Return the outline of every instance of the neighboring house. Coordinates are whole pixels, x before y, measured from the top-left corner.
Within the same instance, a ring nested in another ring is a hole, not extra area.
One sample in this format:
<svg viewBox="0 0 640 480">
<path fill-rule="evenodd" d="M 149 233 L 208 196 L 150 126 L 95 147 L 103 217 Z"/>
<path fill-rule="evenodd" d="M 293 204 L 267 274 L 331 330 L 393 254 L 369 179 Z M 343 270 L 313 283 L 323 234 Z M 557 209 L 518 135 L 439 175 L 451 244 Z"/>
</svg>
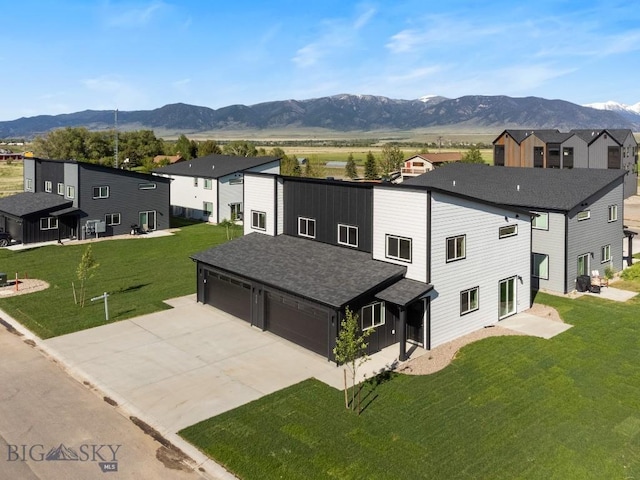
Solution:
<svg viewBox="0 0 640 480">
<path fill-rule="evenodd" d="M 10 162 L 13 161 L 22 161 L 23 157 L 23 153 L 15 153 L 11 151 L 2 149 L 0 149 L 0 161 Z"/>
<path fill-rule="evenodd" d="M 240 317 L 253 325 L 291 340 L 332 360 L 335 341 L 346 307 L 358 313 L 362 330 L 375 329 L 368 340 L 370 353 L 396 343 L 400 345 L 400 359 L 405 360 L 407 341 L 429 349 L 486 326 L 530 307 L 530 281 L 531 217 L 526 210 L 471 198 L 463 194 L 420 185 L 359 183 L 247 173 L 245 179 L 245 236 L 192 256 L 197 263 L 197 299 Z M 499 239 L 502 231 L 510 232 Z"/>
<path fill-rule="evenodd" d="M 153 158 L 153 162 L 154 164 L 158 164 L 164 162 L 168 164 L 172 164 L 180 162 L 186 160 L 179 154 L 177 155 L 158 155 Z"/>
<path fill-rule="evenodd" d="M 260 172 L 278 174 L 280 170 L 280 159 L 276 157 L 243 157 L 219 155 L 215 154 L 178 163 L 153 170 L 153 174 L 171 179 L 171 206 L 173 215 L 216 223 L 233 218 L 240 220 L 243 218 L 243 177 L 245 172 Z"/>
<path fill-rule="evenodd" d="M 447 152 L 443 153 L 437 152 L 435 153 L 425 153 L 416 155 L 405 160 L 401 169 L 401 176 L 403 180 L 406 178 L 412 178 L 423 174 L 437 167 L 447 163 L 453 163 L 462 161 L 462 154 L 459 152 Z"/>
<path fill-rule="evenodd" d="M 107 236 L 130 233 L 132 224 L 137 224 L 145 231 L 169 228 L 169 180 L 145 174 L 80 162 L 24 158 L 24 193 L 0 199 L 0 229 L 10 232 L 15 241 L 26 243 L 96 236 Z"/>
<path fill-rule="evenodd" d="M 509 166 L 565 169 L 580 168 L 621 170 L 626 173 L 624 181 L 624 198 L 637 194 L 637 180 L 638 145 L 631 130 L 617 129 L 592 129 L 588 130 L 573 130 L 567 133 L 563 133 L 556 130 L 505 130 L 494 141 L 494 166 Z"/>
<path fill-rule="evenodd" d="M 623 222 L 623 181 L 625 174 L 622 170 L 568 169 L 558 170 L 519 168 L 497 168 L 480 165 L 456 165 L 443 169 L 439 169 L 409 182 L 507 206 L 530 210 L 536 215 L 532 223 L 531 255 L 533 288 L 563 293 L 574 291 L 577 275 L 589 275 L 596 269 L 602 277 L 608 265 L 616 271 L 622 270 Z"/>
</svg>

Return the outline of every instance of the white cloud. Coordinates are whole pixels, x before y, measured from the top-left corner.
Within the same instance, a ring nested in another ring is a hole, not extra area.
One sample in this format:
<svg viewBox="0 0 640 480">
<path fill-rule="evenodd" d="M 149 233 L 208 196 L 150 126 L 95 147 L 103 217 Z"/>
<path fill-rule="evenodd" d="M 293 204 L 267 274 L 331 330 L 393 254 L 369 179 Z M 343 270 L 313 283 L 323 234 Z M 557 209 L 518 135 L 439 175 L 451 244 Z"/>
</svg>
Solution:
<svg viewBox="0 0 640 480">
<path fill-rule="evenodd" d="M 106 11 L 103 15 L 107 26 L 111 27 L 128 28 L 133 28 L 147 25 L 158 12 L 166 7 L 165 3 L 161 1 L 154 1 L 150 3 L 127 7 L 128 6 L 106 4 Z"/>
<path fill-rule="evenodd" d="M 371 19 L 376 13 L 376 8 L 369 8 L 358 16 L 353 24 L 353 28 L 357 30 L 362 28 L 368 24 Z"/>
</svg>

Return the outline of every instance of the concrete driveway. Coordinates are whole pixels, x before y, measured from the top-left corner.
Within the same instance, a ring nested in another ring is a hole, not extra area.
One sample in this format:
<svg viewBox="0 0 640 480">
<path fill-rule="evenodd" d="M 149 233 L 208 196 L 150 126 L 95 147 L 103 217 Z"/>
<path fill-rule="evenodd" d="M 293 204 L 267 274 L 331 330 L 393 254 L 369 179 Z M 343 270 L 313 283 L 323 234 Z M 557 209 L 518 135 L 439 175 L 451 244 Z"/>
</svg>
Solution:
<svg viewBox="0 0 640 480">
<path fill-rule="evenodd" d="M 326 359 L 268 332 L 264 332 L 236 318 L 207 305 L 197 304 L 193 295 L 168 301 L 172 309 L 66 335 L 44 341 L 45 345 L 62 359 L 66 365 L 91 379 L 101 389 L 131 411 L 138 411 L 162 433 L 174 433 L 185 427 L 311 377 L 317 378 L 340 389 L 343 383 L 343 371 Z M 369 372 L 382 368 L 397 355 L 397 345 L 392 351 L 367 364 Z"/>
</svg>

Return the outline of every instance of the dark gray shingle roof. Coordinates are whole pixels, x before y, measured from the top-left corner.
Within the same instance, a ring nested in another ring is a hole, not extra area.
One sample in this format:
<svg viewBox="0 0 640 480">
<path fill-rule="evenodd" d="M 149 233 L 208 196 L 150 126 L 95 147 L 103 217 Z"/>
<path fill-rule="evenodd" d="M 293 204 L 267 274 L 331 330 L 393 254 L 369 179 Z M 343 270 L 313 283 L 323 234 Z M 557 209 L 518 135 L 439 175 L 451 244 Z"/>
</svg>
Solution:
<svg viewBox="0 0 640 480">
<path fill-rule="evenodd" d="M 569 211 L 589 197 L 615 182 L 622 182 L 621 177 L 625 175 L 625 170 L 589 169 L 584 168 L 568 169 L 551 169 L 508 167 L 495 167 L 486 165 L 466 164 L 451 164 L 406 181 L 403 184 L 423 186 L 500 205 L 512 206 L 533 209 Z"/>
<path fill-rule="evenodd" d="M 255 233 L 251 233 L 208 250 L 194 254 L 191 258 L 238 275 L 338 308 L 346 305 L 355 298 L 384 282 L 404 276 L 406 267 L 375 260 L 368 253 L 285 235 L 271 236 Z"/>
<path fill-rule="evenodd" d="M 574 134 L 571 133 L 564 133 L 556 131 L 542 130 L 544 131 L 534 131 L 534 135 L 538 138 L 545 143 L 562 143 Z"/>
<path fill-rule="evenodd" d="M 431 284 L 421 282 L 405 278 L 404 278 L 376 294 L 376 298 L 402 306 L 405 306 L 418 298 L 433 288 Z"/>
<path fill-rule="evenodd" d="M 72 205 L 72 201 L 66 199 L 60 195 L 40 192 L 36 193 L 32 192 L 24 192 L 0 199 L 0 212 L 5 212 L 14 216 L 19 217 L 49 210 L 60 209 L 68 207 Z"/>
<path fill-rule="evenodd" d="M 219 178 L 229 174 L 241 171 L 278 160 L 280 158 L 271 156 L 249 157 L 244 157 L 220 155 L 214 155 L 216 154 L 172 164 L 165 167 L 154 169 L 154 173 L 205 178 Z"/>
</svg>

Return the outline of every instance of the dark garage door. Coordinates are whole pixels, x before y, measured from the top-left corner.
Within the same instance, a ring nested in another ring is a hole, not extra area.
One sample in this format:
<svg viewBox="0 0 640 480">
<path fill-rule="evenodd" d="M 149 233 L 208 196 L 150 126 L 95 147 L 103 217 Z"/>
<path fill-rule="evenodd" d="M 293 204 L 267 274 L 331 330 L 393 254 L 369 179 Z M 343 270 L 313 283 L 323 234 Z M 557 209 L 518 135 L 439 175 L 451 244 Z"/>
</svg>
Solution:
<svg viewBox="0 0 640 480">
<path fill-rule="evenodd" d="M 207 272 L 206 294 L 205 303 L 206 303 L 237 317 L 250 322 L 251 318 L 250 313 L 251 304 L 250 289 L 250 285 L 210 271 Z"/>
<path fill-rule="evenodd" d="M 315 308 L 297 301 L 292 297 L 272 292 L 266 292 L 266 306 L 265 311 L 266 329 L 277 335 L 289 340 L 306 348 L 327 357 L 328 353 L 328 312 Z"/>
</svg>

